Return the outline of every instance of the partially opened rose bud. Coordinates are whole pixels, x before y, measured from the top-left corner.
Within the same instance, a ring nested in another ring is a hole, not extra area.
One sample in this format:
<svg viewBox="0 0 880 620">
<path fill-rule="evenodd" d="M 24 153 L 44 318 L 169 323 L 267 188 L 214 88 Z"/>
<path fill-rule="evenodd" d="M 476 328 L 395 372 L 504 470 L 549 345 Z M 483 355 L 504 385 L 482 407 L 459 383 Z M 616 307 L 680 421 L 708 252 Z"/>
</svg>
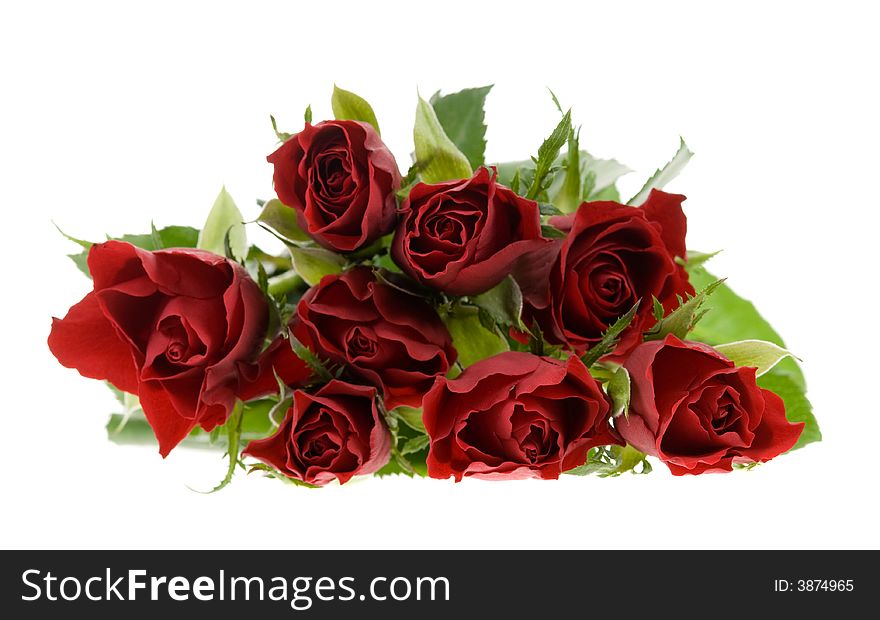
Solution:
<svg viewBox="0 0 880 620">
<path fill-rule="evenodd" d="M 357 250 L 391 231 L 395 225 L 397 205 L 395 191 L 399 189 L 401 178 L 396 161 L 373 127 L 366 123 L 349 120 L 331 120 L 312 125 L 307 123 L 302 131 L 289 139 L 267 158 L 274 166 L 274 186 L 279 199 L 288 207 L 295 209 L 300 227 L 320 244 L 333 251 L 346 252 Z"/>
<path fill-rule="evenodd" d="M 512 479 L 533 477 L 547 479 L 558 478 L 561 473 L 584 464 L 590 447 L 622 443 L 610 426 L 610 404 L 606 395 L 581 361 L 572 355 L 567 362 L 520 352 L 508 352 L 484 359 L 470 366 L 456 379 L 440 378 L 424 400 L 424 423 L 431 441 L 427 463 L 429 475 L 436 478 L 474 476 L 484 478 Z"/>
<path fill-rule="evenodd" d="M 643 206 L 635 207 L 608 201 L 583 203 L 573 215 L 552 217 L 549 222 L 567 234 L 541 259 L 537 259 L 518 275 L 524 294 L 524 319 L 527 325 L 537 322 L 549 342 L 567 345 L 580 354 L 596 344 L 611 325 L 640 301 L 640 307 L 628 329 L 623 332 L 614 353 L 618 361 L 641 342 L 643 333 L 655 323 L 653 299 L 657 299 L 667 314 L 679 305 L 679 299 L 695 293 L 686 272 L 676 261 L 676 257 L 685 258 L 686 218 L 680 205 L 686 197 L 653 190 Z"/>
<path fill-rule="evenodd" d="M 713 471 L 730 471 L 734 463 L 764 462 L 792 448 L 801 434 L 804 424 L 788 422 L 781 397 L 756 385 L 755 368 L 737 367 L 719 352 L 705 344 L 683 341 L 671 335 L 664 340 L 647 342 L 635 349 L 624 364 L 631 378 L 632 396 L 628 415 L 617 418 L 616 427 L 623 437 L 638 450 L 660 458 L 675 475 L 696 474 Z"/>
<path fill-rule="evenodd" d="M 323 485 L 335 479 L 345 484 L 352 476 L 375 473 L 390 460 L 391 436 L 382 419 L 375 389 L 332 380 L 314 393 L 298 390 L 294 392 L 292 403 L 277 432 L 271 437 L 250 442 L 243 454 L 253 457 L 274 468 L 285 475 L 313 485 Z"/>
<path fill-rule="evenodd" d="M 435 310 L 425 301 L 377 280 L 370 268 L 358 267 L 340 275 L 327 276 L 302 297 L 290 326 L 294 335 L 321 358 L 345 367 L 351 375 L 379 388 L 389 409 L 402 405 L 420 407 L 424 395 L 433 385 L 436 377 L 445 375 L 457 357 L 450 334 Z"/>
<path fill-rule="evenodd" d="M 420 183 L 413 188 L 401 208 L 401 217 L 392 246 L 392 258 L 406 273 L 424 285 L 454 295 L 474 295 L 484 292 L 498 284 L 515 269 L 519 260 L 551 242 L 541 236 L 540 214 L 537 203 L 519 196 L 509 189 L 496 183 L 496 173 L 484 167 L 477 170 L 471 178 L 432 185 Z"/>
</svg>

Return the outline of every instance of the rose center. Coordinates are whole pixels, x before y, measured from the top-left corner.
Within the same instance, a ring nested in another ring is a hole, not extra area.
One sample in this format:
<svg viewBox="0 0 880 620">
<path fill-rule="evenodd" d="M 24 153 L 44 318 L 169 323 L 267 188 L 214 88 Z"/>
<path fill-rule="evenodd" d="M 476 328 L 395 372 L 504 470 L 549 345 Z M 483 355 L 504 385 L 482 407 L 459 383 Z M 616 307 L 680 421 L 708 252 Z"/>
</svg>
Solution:
<svg viewBox="0 0 880 620">
<path fill-rule="evenodd" d="M 336 448 L 335 444 L 330 440 L 326 434 L 323 434 L 307 442 L 303 453 L 304 457 L 311 459 L 321 457 L 329 450 Z"/>
<path fill-rule="evenodd" d="M 624 274 L 609 268 L 600 268 L 595 270 L 590 274 L 589 281 L 589 285 L 598 297 L 600 299 L 612 306 L 616 306 L 627 300 L 630 295 L 630 289 Z"/>
<path fill-rule="evenodd" d="M 186 351 L 185 347 L 183 343 L 177 342 L 173 342 L 167 347 L 166 351 L 166 355 L 170 361 L 177 362 L 183 359 Z"/>
<path fill-rule="evenodd" d="M 326 188 L 333 193 L 339 193 L 342 188 L 346 175 L 340 158 L 336 157 L 330 159 L 326 162 L 323 176 L 325 181 Z"/>
<path fill-rule="evenodd" d="M 186 364 L 192 357 L 205 354 L 206 346 L 194 333 L 180 316 L 170 315 L 162 319 L 157 326 L 158 334 L 166 340 L 164 348 L 164 358 L 170 363 L 175 365 Z"/>
<path fill-rule="evenodd" d="M 346 351 L 349 358 L 352 359 L 360 357 L 372 357 L 378 352 L 378 342 L 374 331 L 368 327 L 364 326 L 356 326 L 349 330 L 346 339 Z"/>
<path fill-rule="evenodd" d="M 740 416 L 737 408 L 732 402 L 725 404 L 719 404 L 718 408 L 714 411 L 711 422 L 711 426 L 716 432 L 721 433 L 728 431 L 738 420 Z"/>
<path fill-rule="evenodd" d="M 540 425 L 532 424 L 530 428 L 529 432 L 520 445 L 527 460 L 532 463 L 536 462 L 540 456 L 545 455 L 547 451 L 545 431 Z"/>
<path fill-rule="evenodd" d="M 431 236 L 439 240 L 445 241 L 457 245 L 462 245 L 465 241 L 464 228 L 461 221 L 455 218 L 444 215 L 439 215 L 434 217 L 427 223 L 426 227 Z"/>
</svg>

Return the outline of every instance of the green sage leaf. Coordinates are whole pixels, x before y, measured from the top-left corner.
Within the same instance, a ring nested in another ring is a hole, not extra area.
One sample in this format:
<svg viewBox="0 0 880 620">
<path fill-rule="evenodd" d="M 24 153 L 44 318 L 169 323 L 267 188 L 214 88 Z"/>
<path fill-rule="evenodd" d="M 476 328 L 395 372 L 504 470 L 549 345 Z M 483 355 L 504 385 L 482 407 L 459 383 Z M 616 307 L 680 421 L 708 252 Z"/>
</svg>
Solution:
<svg viewBox="0 0 880 620">
<path fill-rule="evenodd" d="M 299 226 L 295 209 L 286 206 L 277 199 L 273 199 L 266 202 L 260 215 L 257 219 L 258 222 L 269 227 L 279 235 L 288 240 L 294 242 L 307 242 L 311 240 L 308 234 L 302 230 Z"/>
<path fill-rule="evenodd" d="M 247 257 L 247 239 L 242 215 L 224 186 L 220 192 L 209 214 L 205 224 L 199 236 L 197 247 L 221 255 L 225 255 L 227 242 L 233 258 L 241 262 Z"/>
<path fill-rule="evenodd" d="M 324 276 L 342 273 L 347 260 L 340 255 L 323 248 L 309 247 L 288 246 L 292 261 L 294 271 L 310 286 L 317 285 Z"/>
<path fill-rule="evenodd" d="M 470 298 L 471 302 L 486 311 L 497 324 L 505 326 L 514 326 L 525 330 L 521 320 L 523 304 L 523 297 L 519 286 L 511 276 L 507 276 L 503 281 L 488 291 Z"/>
<path fill-rule="evenodd" d="M 416 112 L 416 119 L 414 129 L 414 138 L 416 162 L 421 178 L 424 182 L 434 184 L 449 180 L 469 178 L 473 171 L 467 158 L 450 139 L 446 134 L 438 119 L 433 107 L 419 96 Z"/>
<path fill-rule="evenodd" d="M 489 330 L 481 323 L 478 308 L 457 305 L 451 313 L 442 313 L 442 317 L 452 337 L 453 345 L 457 350 L 459 364 L 466 367 L 478 361 L 509 350 L 508 341 L 496 330 Z"/>
<path fill-rule="evenodd" d="M 332 109 L 336 120 L 352 120 L 364 122 L 373 126 L 377 133 L 381 132 L 374 111 L 368 102 L 354 93 L 340 88 L 334 84 L 334 88 L 331 100 Z M 306 113 L 310 113 L 310 106 Z"/>
<path fill-rule="evenodd" d="M 611 377 L 607 385 L 607 392 L 612 401 L 612 416 L 628 415 L 631 396 L 631 382 L 629 372 L 622 365 Z"/>
<path fill-rule="evenodd" d="M 756 367 L 758 377 L 765 374 L 787 357 L 795 357 L 790 351 L 771 342 L 759 340 L 744 340 L 715 346 L 715 348 L 738 366 Z"/>
</svg>

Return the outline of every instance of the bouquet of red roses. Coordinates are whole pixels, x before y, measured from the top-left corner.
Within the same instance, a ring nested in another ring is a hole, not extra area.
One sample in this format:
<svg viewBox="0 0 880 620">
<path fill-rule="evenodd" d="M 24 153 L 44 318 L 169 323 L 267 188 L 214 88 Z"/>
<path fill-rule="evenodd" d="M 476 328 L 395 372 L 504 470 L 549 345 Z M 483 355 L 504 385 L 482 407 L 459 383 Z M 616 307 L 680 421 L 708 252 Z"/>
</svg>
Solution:
<svg viewBox="0 0 880 620">
<path fill-rule="evenodd" d="M 465 476 L 501 479 L 651 471 L 648 455 L 661 460 L 675 475 L 725 471 L 755 465 L 820 438 L 799 368 L 777 334 L 748 303 L 704 268 L 711 255 L 686 250 L 685 197 L 661 191 L 693 155 L 685 145 L 629 201 L 621 202 L 615 181 L 630 170 L 614 160 L 597 159 L 579 147 L 579 131 L 555 100 L 562 119 L 529 161 L 486 164 L 483 105 L 490 86 L 417 101 L 413 162 L 404 175 L 381 137 L 374 110 L 359 96 L 335 87 L 331 101 L 335 119 L 313 124 L 309 107 L 303 129 L 294 135 L 275 130 L 281 145 L 269 156 L 277 198 L 258 202 L 260 213 L 245 219 L 224 188 L 201 230 L 176 225 L 94 244 L 69 237 L 83 248 L 71 258 L 93 280 L 93 290 L 52 325 L 48 346 L 62 364 L 111 385 L 124 411 L 110 417 L 108 436 L 119 443 L 156 442 L 163 457 L 178 445 L 215 445 L 229 453 L 226 485 L 239 466 L 297 484 L 318 485 L 359 475 L 399 473 L 460 480 Z M 246 223 L 270 230 L 288 249 L 281 257 L 247 243 Z"/>
</svg>

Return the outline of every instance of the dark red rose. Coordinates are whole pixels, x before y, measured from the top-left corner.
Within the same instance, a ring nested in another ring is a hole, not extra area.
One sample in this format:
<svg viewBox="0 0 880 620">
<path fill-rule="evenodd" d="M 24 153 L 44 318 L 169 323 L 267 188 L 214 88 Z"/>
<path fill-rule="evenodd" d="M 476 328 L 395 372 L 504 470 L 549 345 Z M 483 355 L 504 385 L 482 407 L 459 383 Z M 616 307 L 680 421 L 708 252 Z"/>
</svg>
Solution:
<svg viewBox="0 0 880 620">
<path fill-rule="evenodd" d="M 683 297 L 694 292 L 683 267 L 675 262 L 676 257 L 685 257 L 686 218 L 680 206 L 686 197 L 653 190 L 642 207 L 632 207 L 609 201 L 583 203 L 575 214 L 551 218 L 550 223 L 568 235 L 546 251 L 543 257 L 532 260 L 517 273 L 525 298 L 524 319 L 527 325 L 536 320 L 546 339 L 554 344 L 565 344 L 580 354 L 597 343 L 612 324 L 641 300 L 639 311 L 628 329 L 622 335 L 614 356 L 619 359 L 641 342 L 641 335 L 655 323 L 652 298 L 657 297 L 667 313 L 678 306 L 677 295 Z"/>
<path fill-rule="evenodd" d="M 413 188 L 401 209 L 401 216 L 392 246 L 392 258 L 407 274 L 425 285 L 456 296 L 479 294 L 495 286 L 508 275 L 523 256 L 550 242 L 541 237 L 540 215 L 537 203 L 522 198 L 509 189 L 496 183 L 496 174 L 483 166 L 469 179 L 451 181 L 434 185 L 420 183 Z"/>
<path fill-rule="evenodd" d="M 282 203 L 295 209 L 300 227 L 319 243 L 330 250 L 345 252 L 353 251 L 390 232 L 396 223 L 396 191 L 400 186 L 401 178 L 395 159 L 371 125 L 353 120 L 332 120 L 312 125 L 307 123 L 302 131 L 289 139 L 267 158 L 274 166 L 273 180 L 276 192 Z"/>
<path fill-rule="evenodd" d="M 624 364 L 631 376 L 632 394 L 628 416 L 616 418 L 616 427 L 629 444 L 641 451 L 659 457 L 675 475 L 696 474 L 712 471 L 731 471 L 733 463 L 764 462 L 790 449 L 797 442 L 804 424 L 787 422 L 783 401 L 775 394 L 757 386 L 755 368 L 737 367 L 720 353 L 706 344 L 682 341 L 670 334 L 665 340 L 646 342 L 635 349 Z"/>
<path fill-rule="evenodd" d="M 432 387 L 436 376 L 445 375 L 456 356 L 449 332 L 433 308 L 423 301 L 377 280 L 370 269 L 361 266 L 340 275 L 327 276 L 302 297 L 291 325 L 294 335 L 320 357 L 336 364 L 344 364 L 349 371 L 382 390 L 386 405 L 389 409 L 402 405 L 420 407 L 423 395 Z"/>
<path fill-rule="evenodd" d="M 313 485 L 324 485 L 335 478 L 344 483 L 354 476 L 375 473 L 390 460 L 391 436 L 382 419 L 378 406 L 376 388 L 350 384 L 333 379 L 313 394 L 298 389 L 294 392 L 291 406 L 277 432 L 271 437 L 250 442 L 242 454 L 254 457 L 285 475 Z"/>
<path fill-rule="evenodd" d="M 430 440 L 430 449 L 427 461 L 429 476 L 436 478 L 454 476 L 457 482 L 464 476 L 513 479 L 530 477 L 555 479 L 563 472 L 584 464 L 589 449 L 600 445 L 621 444 L 609 425 L 610 404 L 607 397 L 581 361 L 572 355 L 567 362 L 520 352 L 507 352 L 480 361 L 470 366 L 456 379 L 440 378 L 425 398 L 423 418 Z"/>
<path fill-rule="evenodd" d="M 107 380 L 122 391 L 137 394 L 147 419 L 155 433 L 164 457 L 197 425 L 208 431 L 225 422 L 235 403 L 242 373 L 259 354 L 267 330 L 268 308 L 261 291 L 240 265 L 208 252 L 191 249 L 172 249 L 149 252 L 124 242 L 110 241 L 92 246 L 87 259 L 95 289 L 69 311 L 65 319 L 54 319 L 48 345 L 61 364 L 76 369 L 86 377 Z"/>
</svg>

